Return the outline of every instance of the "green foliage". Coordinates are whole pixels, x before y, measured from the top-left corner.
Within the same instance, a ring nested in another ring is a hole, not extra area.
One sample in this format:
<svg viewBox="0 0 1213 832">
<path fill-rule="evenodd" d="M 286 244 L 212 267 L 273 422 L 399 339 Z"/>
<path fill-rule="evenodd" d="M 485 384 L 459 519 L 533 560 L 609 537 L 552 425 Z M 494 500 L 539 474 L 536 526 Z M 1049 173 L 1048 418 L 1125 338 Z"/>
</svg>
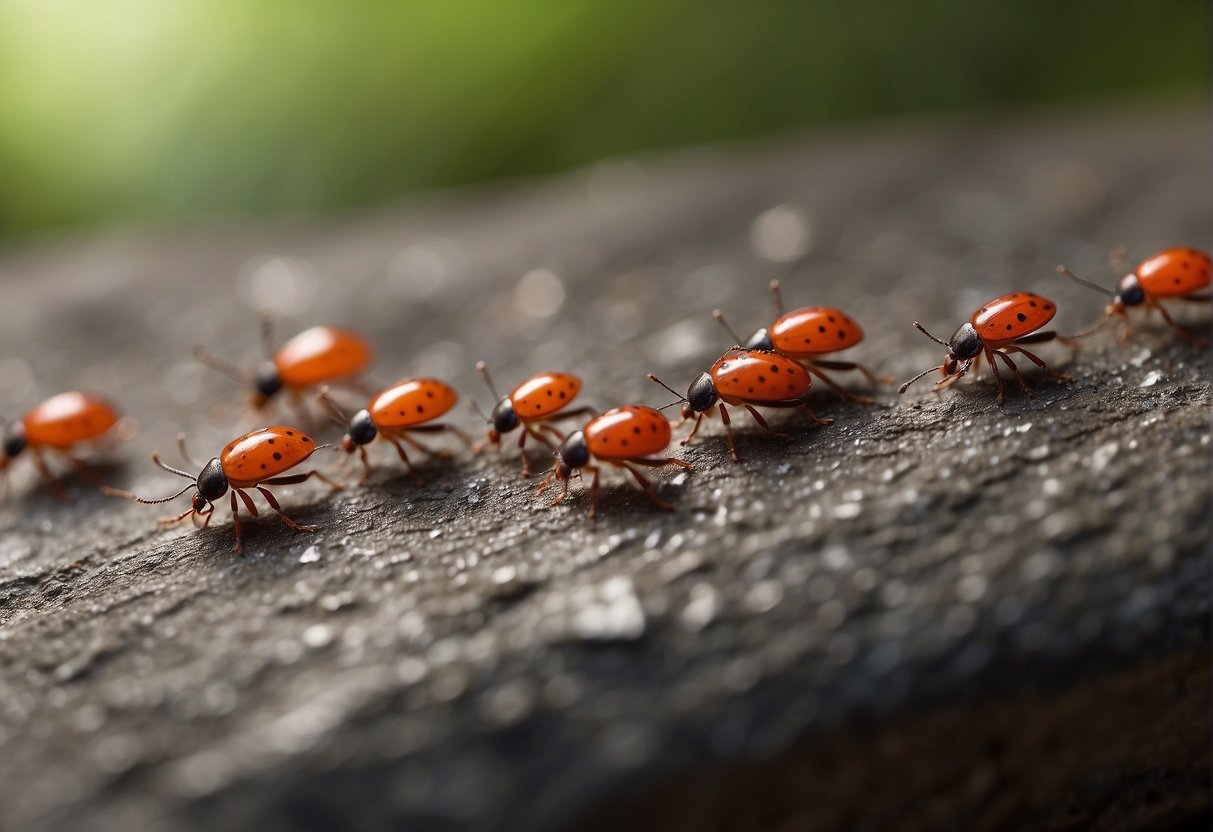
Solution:
<svg viewBox="0 0 1213 832">
<path fill-rule="evenodd" d="M 729 0 L 352 0 L 0 0 L 0 234 L 59 225 L 217 214 L 313 213 L 382 201 L 413 189 L 553 170 L 643 148 L 748 137 L 807 123 L 921 111 L 987 108 L 1130 91 L 1158 95 L 1204 89 L 1208 67 L 1208 5 L 1194 0 L 1073 0 L 916 0 L 758 0 L 746 3 Z"/>
</svg>

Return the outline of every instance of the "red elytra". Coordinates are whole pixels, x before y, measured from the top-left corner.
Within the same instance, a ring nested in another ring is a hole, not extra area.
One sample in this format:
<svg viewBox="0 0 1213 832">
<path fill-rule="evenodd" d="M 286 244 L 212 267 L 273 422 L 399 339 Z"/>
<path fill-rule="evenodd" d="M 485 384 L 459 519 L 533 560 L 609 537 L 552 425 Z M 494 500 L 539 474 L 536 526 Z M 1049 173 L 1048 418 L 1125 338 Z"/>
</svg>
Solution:
<svg viewBox="0 0 1213 832">
<path fill-rule="evenodd" d="M 442 458 L 450 458 L 448 451 L 434 451 L 413 438 L 411 434 L 421 432 L 451 432 L 469 445 L 471 439 L 455 426 L 433 422 L 448 412 L 459 400 L 454 388 L 439 379 L 424 378 L 406 378 L 375 395 L 367 406 L 347 419 L 333 401 L 327 388 L 321 389 L 320 398 L 346 432 L 340 446 L 348 455 L 358 451 L 364 468 L 363 482 L 372 471 L 365 446 L 380 437 L 392 445 L 412 478 L 420 484 L 421 480 L 407 454 L 403 444 L 408 444 L 419 451 Z"/>
<path fill-rule="evenodd" d="M 935 393 L 962 378 L 985 356 L 994 375 L 998 389 L 998 404 L 1004 403 L 1004 388 L 997 361 L 1001 359 L 1015 375 L 1016 381 L 1025 395 L 1032 397 L 1033 393 L 1008 353 L 1015 352 L 1021 353 L 1053 378 L 1072 382 L 1072 377 L 1054 372 L 1038 357 L 1022 345 L 1042 343 L 1059 338 L 1054 331 L 1038 332 L 1039 328 L 1053 319 L 1057 307 L 1051 300 L 1030 292 L 1013 292 L 991 300 L 975 311 L 968 322 L 959 326 L 948 341 L 937 338 L 915 320 L 914 326 L 926 336 L 948 349 L 944 363 L 924 371 L 900 386 L 899 393 L 904 393 L 912 384 L 931 372 L 941 370 L 942 379 L 935 384 Z"/>
<path fill-rule="evenodd" d="M 104 438 L 113 431 L 121 418 L 116 408 L 105 398 L 95 393 L 72 391 L 58 394 L 47 399 L 28 411 L 21 420 L 7 427 L 3 440 L 3 451 L 0 455 L 0 471 L 5 476 L 0 482 L 0 497 L 6 490 L 7 470 L 12 460 L 23 452 L 29 450 L 35 466 L 57 497 L 66 498 L 63 487 L 47 466 L 44 455 L 47 451 L 55 452 L 78 472 L 87 473 L 90 469 L 70 453 L 74 446 Z"/>
<path fill-rule="evenodd" d="M 1037 330 L 1051 320 L 1056 313 L 1056 305 L 1051 301 L 1031 292 L 1013 292 L 995 299 L 980 307 L 971 317 L 971 323 L 987 344 L 1013 341 Z"/>
<path fill-rule="evenodd" d="M 222 449 L 219 457 L 223 472 L 230 486 L 237 488 L 247 488 L 280 475 L 308 459 L 317 447 L 311 437 L 296 428 L 285 426 L 274 426 L 251 432 L 232 441 Z"/>
<path fill-rule="evenodd" d="M 285 388 L 296 390 L 356 377 L 365 371 L 372 361 L 373 353 L 369 343 L 360 335 L 352 330 L 326 326 L 316 326 L 302 332 L 286 342 L 276 351 L 272 361 Z"/>
<path fill-rule="evenodd" d="M 285 474 L 309 458 L 319 448 L 311 437 L 298 428 L 287 426 L 271 426 L 241 436 L 226 445 L 219 455 L 205 464 L 197 476 L 164 464 L 155 452 L 152 456 L 153 462 L 163 469 L 189 480 L 189 484 L 173 495 L 158 499 L 143 499 L 126 490 L 106 488 L 102 491 L 111 496 L 122 497 L 146 504 L 166 503 L 179 497 L 192 488 L 195 492 L 189 509 L 176 516 L 162 519 L 161 524 L 172 524 L 189 518 L 198 526 L 198 518 L 203 518 L 201 528 L 208 527 L 215 510 L 215 502 L 229 492 L 235 532 L 235 551 L 244 553 L 237 498 L 253 516 L 258 516 L 258 511 L 246 489 L 256 489 L 284 523 L 293 530 L 305 532 L 315 531 L 318 526 L 298 524 L 283 513 L 275 496 L 265 486 L 298 484 L 315 477 L 335 488 L 343 487 L 314 469 L 300 474 Z M 183 435 L 179 435 L 179 448 L 188 462 Z"/>
<path fill-rule="evenodd" d="M 575 469 L 592 472 L 589 520 L 595 520 L 597 494 L 600 487 L 600 466 L 591 463 L 595 460 L 629 471 L 647 497 L 656 505 L 666 510 L 673 510 L 673 506 L 656 495 L 651 481 L 633 466 L 657 468 L 671 465 L 689 469 L 692 465 L 674 457 L 657 457 L 668 448 L 672 433 L 669 422 L 659 411 L 647 406 L 631 405 L 613 409 L 592 419 L 581 429 L 570 434 L 556 451 L 555 465 L 538 487 L 540 494 L 555 479 L 561 482 L 562 492 L 550 503 L 557 506 L 568 494 L 570 477 Z"/>
<path fill-rule="evenodd" d="M 498 445 L 502 436 L 521 426 L 522 430 L 518 443 L 522 459 L 522 474 L 525 478 L 532 475 L 525 449 L 526 437 L 531 436 L 554 450 L 557 442 L 564 441 L 565 435 L 553 426 L 549 421 L 594 413 L 593 408 L 585 407 L 568 408 L 582 388 L 582 381 L 576 376 L 562 371 L 547 371 L 535 374 L 522 382 L 506 396 L 499 396 L 484 361 L 479 361 L 476 367 L 495 399 L 495 403 L 491 413 L 486 419 L 490 425 L 486 438 L 473 446 L 473 452 L 478 452 L 486 445 Z M 544 435 L 545 430 L 555 441 Z"/>
<path fill-rule="evenodd" d="M 786 439 L 791 437 L 772 430 L 754 406 L 798 409 L 818 425 L 831 425 L 832 419 L 819 419 L 806 402 L 812 383 L 808 370 L 797 361 L 775 352 L 736 347 L 723 354 L 708 371 L 700 374 L 689 386 L 686 396 L 682 396 L 651 373 L 648 377 L 671 392 L 683 402 L 682 412 L 683 420 L 695 417 L 695 425 L 681 443 L 687 445 L 697 433 L 704 418 L 716 406 L 724 423 L 731 456 L 735 463 L 739 461 L 726 404 L 744 407 L 760 426 L 775 436 Z"/>
<path fill-rule="evenodd" d="M 322 384 L 351 383 L 368 368 L 373 358 L 373 350 L 365 338 L 352 330 L 328 326 L 316 326 L 299 333 L 275 351 L 272 346 L 272 336 L 269 318 L 262 317 L 262 343 L 266 358 L 252 372 L 242 371 L 215 357 L 201 347 L 195 348 L 195 355 L 201 362 L 228 375 L 253 389 L 251 404 L 258 410 L 264 408 L 272 398 L 285 389 L 308 422 L 311 416 L 303 409 L 302 394 L 308 389 Z"/>
<path fill-rule="evenodd" d="M 1182 297 L 1210 287 L 1211 261 L 1208 254 L 1193 248 L 1178 247 L 1160 251 L 1140 263 L 1134 272 L 1140 286 L 1149 297 L 1164 298 Z"/>
<path fill-rule="evenodd" d="M 1210 287 L 1211 262 L 1209 254 L 1190 247 L 1173 247 L 1156 253 L 1140 263 L 1132 272 L 1123 276 L 1114 291 L 1079 277 L 1064 266 L 1058 266 L 1058 272 L 1069 279 L 1108 296 L 1110 300 L 1103 317 L 1070 338 L 1079 338 L 1091 334 L 1113 319 L 1122 321 L 1120 336 L 1122 341 L 1127 340 L 1133 330 L 1127 314 L 1130 308 L 1142 306 L 1149 310 L 1157 310 L 1169 326 L 1183 339 L 1197 346 L 1208 346 L 1208 340 L 1188 330 L 1175 321 L 1160 300 L 1169 299 L 1207 303 L 1213 300 L 1213 295 L 1198 293 Z M 1113 255 L 1113 261 L 1119 260 L 1123 250 L 1116 250 Z"/>
<path fill-rule="evenodd" d="M 772 350 L 781 354 L 804 362 L 809 372 L 829 386 L 839 397 L 865 404 L 875 404 L 875 399 L 853 393 L 835 382 L 825 371 L 858 371 L 874 386 L 893 380 L 880 377 L 861 364 L 851 361 L 828 360 L 825 356 L 858 345 L 864 338 L 862 329 L 854 319 L 842 310 L 826 306 L 806 307 L 784 312 L 779 280 L 773 280 L 768 284 L 774 300 L 777 318 L 770 326 L 756 330 L 750 338 L 744 341 L 729 327 L 720 309 L 714 310 L 713 315 L 737 342 L 746 349 Z"/>
</svg>

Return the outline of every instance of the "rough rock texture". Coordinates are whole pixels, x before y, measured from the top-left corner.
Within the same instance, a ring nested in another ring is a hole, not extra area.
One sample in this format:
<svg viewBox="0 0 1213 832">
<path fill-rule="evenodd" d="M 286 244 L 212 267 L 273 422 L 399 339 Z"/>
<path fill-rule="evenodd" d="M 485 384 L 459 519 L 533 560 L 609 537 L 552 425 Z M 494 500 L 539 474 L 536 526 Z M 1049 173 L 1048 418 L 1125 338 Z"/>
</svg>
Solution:
<svg viewBox="0 0 1213 832">
<path fill-rule="evenodd" d="M 1154 320 L 1123 345 L 1110 333 L 1092 338 L 1077 355 L 1050 344 L 1040 354 L 1076 379 L 1065 385 L 1029 371 L 1033 400 L 1010 388 L 1002 409 L 985 374 L 936 397 L 926 384 L 869 408 L 819 396 L 828 429 L 774 413 L 791 442 L 770 438 L 735 410 L 742 464 L 730 463 L 717 420 L 683 453 L 696 469 L 660 485 L 679 511 L 667 515 L 610 477 L 592 527 L 582 481 L 565 507 L 550 509 L 518 475 L 516 450 L 424 462 L 425 487 L 416 487 L 384 446 L 371 482 L 333 494 L 312 485 L 278 489 L 287 512 L 324 530 L 295 535 L 270 516 L 247 523 L 248 557 L 235 557 L 226 506 L 209 531 L 156 529 L 158 511 L 78 489 L 74 505 L 56 503 L 21 459 L 0 522 L 0 828 L 11 829 L 436 829 L 678 828 L 765 829 L 1170 829 L 1203 823 L 1209 812 L 1210 363 Z M 275 307 L 283 334 L 315 321 L 357 325 L 379 346 L 374 384 L 412 373 L 442 376 L 487 406 L 471 365 L 486 357 L 503 387 L 547 366 L 579 372 L 594 405 L 670 400 L 643 377 L 649 370 L 682 387 L 730 344 L 709 316 L 714 305 L 747 331 L 771 318 L 766 280 L 782 277 L 788 303 L 844 306 L 868 331 L 854 356 L 902 380 L 943 354 L 909 326 L 916 318 L 944 337 L 986 298 L 1022 287 L 1059 301 L 1058 328 L 1072 332 L 1100 314 L 1102 298 L 1055 276 L 1058 261 L 1108 284 L 1107 249 L 1123 242 L 1136 257 L 1168 244 L 1209 245 L 1209 132 L 1205 113 L 1183 109 L 885 125 L 817 133 L 752 147 L 610 162 L 566 178 L 437 196 L 376 214 L 318 224 L 240 225 L 29 244 L 0 254 L 0 409 L 11 416 L 46 394 L 76 386 L 110 392 L 141 427 L 103 478 L 160 497 L 178 484 L 146 460 L 186 429 L 195 454 L 212 453 L 247 426 L 234 384 L 191 360 L 194 343 L 246 364 L 259 355 L 253 308 Z M 454 420 L 481 431 L 476 415 L 461 406 Z M 1208 307 L 1179 311 L 1198 326 Z"/>
</svg>

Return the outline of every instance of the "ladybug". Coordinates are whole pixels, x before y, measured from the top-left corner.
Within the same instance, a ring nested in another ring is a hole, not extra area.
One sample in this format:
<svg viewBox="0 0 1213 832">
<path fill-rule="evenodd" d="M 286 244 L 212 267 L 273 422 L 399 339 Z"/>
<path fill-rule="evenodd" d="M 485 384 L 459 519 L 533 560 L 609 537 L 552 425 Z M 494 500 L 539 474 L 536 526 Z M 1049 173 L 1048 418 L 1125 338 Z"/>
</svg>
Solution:
<svg viewBox="0 0 1213 832">
<path fill-rule="evenodd" d="M 536 374 L 522 382 L 507 396 L 499 396 L 484 362 L 480 360 L 476 367 L 496 401 L 491 413 L 486 419 L 490 425 L 486 438 L 473 446 L 473 452 L 477 452 L 486 444 L 497 446 L 502 436 L 521 425 L 523 429 L 518 442 L 522 458 L 522 476 L 531 477 L 531 472 L 524 448 L 528 434 L 555 451 L 556 445 L 540 431 L 547 431 L 558 441 L 564 441 L 564 434 L 551 425 L 550 421 L 579 415 L 594 414 L 594 410 L 587 406 L 565 409 L 577 395 L 583 384 L 577 376 L 565 372 L 547 371 Z"/>
<path fill-rule="evenodd" d="M 1034 396 L 1008 352 L 1021 353 L 1051 377 L 1063 381 L 1073 381 L 1070 376 L 1055 372 L 1046 366 L 1045 362 L 1022 346 L 1062 339 L 1053 331 L 1037 332 L 1056 314 L 1056 306 L 1052 301 L 1031 292 L 1013 292 L 991 300 L 974 312 L 970 321 L 961 325 L 946 342 L 931 334 L 916 320 L 913 325 L 925 335 L 948 349 L 944 363 L 924 371 L 901 385 L 898 392 L 903 393 L 915 382 L 935 370 L 942 370 L 942 378 L 935 386 L 936 392 L 962 378 L 985 355 L 993 372 L 998 388 L 998 405 L 1004 402 L 1004 388 L 995 358 L 1000 359 L 1013 371 L 1020 388 L 1029 397 Z"/>
<path fill-rule="evenodd" d="M 694 428 L 680 443 L 687 445 L 698 431 L 703 419 L 714 406 L 718 404 L 733 462 L 739 462 L 726 404 L 744 407 L 762 428 L 781 438 L 791 438 L 772 430 L 753 406 L 799 409 L 818 425 L 830 425 L 833 419 L 819 419 L 807 403 L 811 382 L 810 374 L 800 363 L 776 352 L 735 347 L 723 354 L 707 372 L 702 373 L 692 381 L 684 398 L 651 373 L 648 378 L 666 388 L 683 402 L 681 413 L 684 421 L 695 416 Z"/>
<path fill-rule="evenodd" d="M 331 446 L 315 444 L 311 437 L 297 428 L 286 426 L 273 426 L 251 432 L 234 440 L 224 447 L 219 456 L 206 463 L 196 477 L 163 463 L 155 452 L 152 456 L 153 462 L 162 469 L 192 481 L 184 489 L 168 497 L 153 500 L 141 498 L 128 491 L 110 488 L 102 489 L 106 495 L 131 499 L 144 504 L 161 504 L 175 499 L 195 488 L 190 509 L 176 516 L 163 519 L 161 523 L 167 525 L 189 518 L 197 525 L 197 518 L 203 518 L 202 529 L 209 525 L 215 509 L 215 503 L 231 490 L 230 503 L 234 520 L 236 553 L 243 554 L 243 548 L 237 496 L 255 518 L 259 514 L 246 489 L 256 489 L 287 526 L 296 531 L 309 532 L 317 530 L 318 526 L 298 524 L 283 513 L 277 499 L 265 486 L 291 485 L 301 483 L 312 477 L 322 480 L 335 489 L 344 487 L 315 470 L 286 476 L 286 472 L 307 460 L 318 448 Z M 183 434 L 178 437 L 179 448 L 186 461 L 195 466 L 186 451 Z"/>
<path fill-rule="evenodd" d="M 590 464 L 594 459 L 629 471 L 649 499 L 662 509 L 673 511 L 673 506 L 656 495 L 650 480 L 633 467 L 637 465 L 654 468 L 672 465 L 687 469 L 693 467 L 682 459 L 656 456 L 666 451 L 671 439 L 671 430 L 668 420 L 657 410 L 646 406 L 632 405 L 612 409 L 592 419 L 581 429 L 570 433 L 557 450 L 555 465 L 539 485 L 538 492 L 545 490 L 554 478 L 562 484 L 561 493 L 550 504 L 554 506 L 562 502 L 568 494 L 569 481 L 573 471 L 585 470 L 594 473 L 590 491 L 590 522 L 596 518 L 596 500 L 599 487 L 600 466 Z"/>
<path fill-rule="evenodd" d="M 115 407 L 102 397 L 93 393 L 72 391 L 61 393 L 47 399 L 26 413 L 21 420 L 9 425 L 3 436 L 3 448 L 0 454 L 0 471 L 6 484 L 8 468 L 12 461 L 24 451 L 29 450 L 35 467 L 59 499 L 67 499 L 62 484 L 50 471 L 46 464 L 44 453 L 50 450 L 60 455 L 79 473 L 87 473 L 90 469 L 71 454 L 74 445 L 103 438 L 113 430 L 121 418 Z"/>
<path fill-rule="evenodd" d="M 1114 318 L 1119 318 L 1123 323 L 1121 338 L 1126 341 L 1132 331 L 1126 313 L 1130 307 L 1142 306 L 1159 311 L 1164 319 L 1185 341 L 1200 346 L 1208 346 L 1208 342 L 1176 323 L 1160 301 L 1164 299 L 1176 299 L 1194 302 L 1211 302 L 1213 295 L 1200 295 L 1195 293 L 1210 288 L 1211 260 L 1208 254 L 1192 248 L 1177 247 L 1163 250 L 1142 261 L 1134 270 L 1120 279 L 1115 292 L 1077 276 L 1064 266 L 1058 266 L 1058 272 L 1071 280 L 1107 295 L 1112 300 L 1106 308 L 1104 317 L 1084 330 L 1071 337 L 1083 337 L 1092 333 Z"/>
<path fill-rule="evenodd" d="M 713 310 L 713 316 L 743 348 L 774 351 L 805 363 L 809 372 L 827 385 L 841 398 L 869 405 L 876 404 L 873 398 L 852 393 L 834 381 L 825 371 L 858 371 L 874 386 L 891 382 L 893 378 L 879 376 L 858 362 L 830 360 L 823 357 L 854 346 L 863 341 L 863 331 L 855 320 L 842 310 L 825 306 L 806 307 L 784 312 L 779 280 L 771 280 L 768 286 L 773 296 L 777 318 L 769 327 L 760 328 L 744 341 L 728 325 L 720 309 Z"/>
<path fill-rule="evenodd" d="M 302 406 L 302 392 L 308 388 L 331 382 L 348 382 L 363 373 L 372 361 L 374 351 L 361 335 L 351 330 L 326 326 L 316 326 L 301 332 L 274 352 L 269 319 L 263 315 L 261 335 L 266 359 L 259 364 L 252 373 L 240 370 L 213 356 L 202 347 L 195 348 L 195 355 L 199 361 L 251 387 L 253 391 L 251 403 L 256 410 L 262 410 L 275 395 L 286 388 L 298 408 Z"/>
<path fill-rule="evenodd" d="M 363 482 L 371 472 L 366 446 L 378 436 L 392 444 L 414 480 L 422 484 L 407 455 L 402 442 L 428 454 L 449 458 L 449 452 L 431 450 L 410 437 L 410 433 L 450 431 L 470 445 L 470 437 L 452 425 L 431 423 L 455 406 L 458 397 L 454 389 L 442 381 L 431 378 L 406 378 L 375 395 L 366 407 L 347 419 L 333 401 L 327 386 L 320 390 L 320 399 L 346 431 L 340 446 L 348 455 L 358 451 L 364 467 Z"/>
</svg>

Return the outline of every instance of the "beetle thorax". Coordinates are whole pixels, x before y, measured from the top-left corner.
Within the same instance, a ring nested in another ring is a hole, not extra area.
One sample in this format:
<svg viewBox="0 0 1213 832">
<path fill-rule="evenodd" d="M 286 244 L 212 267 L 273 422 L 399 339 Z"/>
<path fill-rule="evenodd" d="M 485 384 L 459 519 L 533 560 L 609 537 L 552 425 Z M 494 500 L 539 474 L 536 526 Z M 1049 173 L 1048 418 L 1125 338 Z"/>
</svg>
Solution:
<svg viewBox="0 0 1213 832">
<path fill-rule="evenodd" d="M 718 401 L 718 394 L 710 373 L 704 371 L 688 386 L 687 403 L 693 412 L 700 413 L 707 411 Z"/>
<path fill-rule="evenodd" d="M 228 481 L 219 458 L 213 458 L 204 466 L 197 479 L 198 494 L 205 502 L 212 502 L 220 498 L 227 492 L 229 485 Z"/>
<path fill-rule="evenodd" d="M 571 470 L 580 468 L 589 462 L 590 455 L 584 432 L 578 429 L 568 435 L 557 451 L 557 475 L 566 479 Z"/>
<path fill-rule="evenodd" d="M 774 347 L 769 332 L 768 328 L 764 327 L 755 331 L 743 346 L 746 350 L 758 350 L 773 351 Z"/>
<path fill-rule="evenodd" d="M 949 340 L 948 347 L 949 351 L 948 357 L 952 362 L 972 360 L 980 355 L 984 347 L 984 343 L 971 322 L 964 322 L 954 333 Z"/>
<path fill-rule="evenodd" d="M 500 436 L 511 431 L 518 426 L 518 417 L 511 400 L 508 396 L 503 398 L 494 406 L 491 416 L 494 431 Z"/>
<path fill-rule="evenodd" d="M 1137 306 L 1145 301 L 1145 293 L 1136 274 L 1127 274 L 1118 283 L 1116 295 L 1113 302 L 1126 306 Z"/>
<path fill-rule="evenodd" d="M 21 422 L 16 422 L 5 431 L 3 439 L 3 454 L 6 459 L 10 459 L 15 457 L 22 453 L 26 446 L 26 438 L 24 426 Z"/>
</svg>

